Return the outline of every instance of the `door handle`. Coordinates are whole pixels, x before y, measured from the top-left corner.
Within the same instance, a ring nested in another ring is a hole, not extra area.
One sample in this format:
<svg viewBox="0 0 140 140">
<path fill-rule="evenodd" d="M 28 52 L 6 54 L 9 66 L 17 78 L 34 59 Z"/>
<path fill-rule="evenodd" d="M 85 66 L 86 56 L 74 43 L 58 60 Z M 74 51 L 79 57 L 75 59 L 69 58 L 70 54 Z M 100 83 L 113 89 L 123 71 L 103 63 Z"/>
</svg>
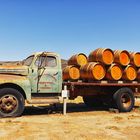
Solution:
<svg viewBox="0 0 140 140">
<path fill-rule="evenodd" d="M 55 76 L 59 73 L 57 71 L 55 74 L 52 75 Z"/>
</svg>

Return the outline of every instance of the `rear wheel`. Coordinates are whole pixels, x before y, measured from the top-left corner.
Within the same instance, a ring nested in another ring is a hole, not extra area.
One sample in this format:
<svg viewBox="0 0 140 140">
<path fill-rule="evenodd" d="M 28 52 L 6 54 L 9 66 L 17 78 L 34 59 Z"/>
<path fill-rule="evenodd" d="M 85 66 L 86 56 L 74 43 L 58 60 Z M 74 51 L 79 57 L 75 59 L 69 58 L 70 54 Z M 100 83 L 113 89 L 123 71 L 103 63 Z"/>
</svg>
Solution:
<svg viewBox="0 0 140 140">
<path fill-rule="evenodd" d="M 127 88 L 122 88 L 120 89 L 116 92 L 114 93 L 113 97 L 115 104 L 115 105 L 119 110 L 121 112 L 129 112 L 133 109 L 135 101 L 133 93 L 131 89 Z"/>
<path fill-rule="evenodd" d="M 24 109 L 24 98 L 20 92 L 18 90 L 10 88 L 3 88 L 5 89 L 1 89 L 0 92 L 0 116 L 3 117 L 15 117 L 19 116 L 23 113 Z"/>
</svg>

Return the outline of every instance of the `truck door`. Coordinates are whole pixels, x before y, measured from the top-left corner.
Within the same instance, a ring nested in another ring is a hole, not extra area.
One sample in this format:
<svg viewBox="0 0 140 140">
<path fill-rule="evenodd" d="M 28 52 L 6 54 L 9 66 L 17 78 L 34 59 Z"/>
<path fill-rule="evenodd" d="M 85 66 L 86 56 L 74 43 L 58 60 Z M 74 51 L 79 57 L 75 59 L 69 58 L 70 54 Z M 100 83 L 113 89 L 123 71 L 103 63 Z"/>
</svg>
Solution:
<svg viewBox="0 0 140 140">
<path fill-rule="evenodd" d="M 41 55 L 36 61 L 36 65 L 38 65 L 38 83 L 37 87 L 38 89 L 38 93 L 59 93 L 60 91 L 59 81 L 61 73 L 61 71 L 59 71 L 59 66 L 57 57 L 49 55 L 50 56 L 45 55 Z"/>
</svg>

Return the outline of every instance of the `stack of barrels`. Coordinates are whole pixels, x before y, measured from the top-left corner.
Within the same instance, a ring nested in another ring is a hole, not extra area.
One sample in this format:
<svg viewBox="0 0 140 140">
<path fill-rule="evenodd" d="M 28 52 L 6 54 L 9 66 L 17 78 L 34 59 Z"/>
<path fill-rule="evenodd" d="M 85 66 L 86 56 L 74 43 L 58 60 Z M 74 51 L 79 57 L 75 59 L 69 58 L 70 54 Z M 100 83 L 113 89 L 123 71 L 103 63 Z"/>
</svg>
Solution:
<svg viewBox="0 0 140 140">
<path fill-rule="evenodd" d="M 80 79 L 81 75 L 80 77 L 81 74 L 80 73 L 80 68 L 88 63 L 87 58 L 87 56 L 85 54 L 81 53 L 79 54 L 73 55 L 68 61 L 68 66 L 63 69 L 63 80 L 76 80 Z"/>
<path fill-rule="evenodd" d="M 63 80 L 69 80 L 71 81 L 80 79 L 83 80 L 97 80 L 95 81 L 104 80 L 102 79 L 107 80 L 114 81 L 123 80 L 127 81 L 140 80 L 140 53 L 138 52 L 129 52 L 125 50 L 118 50 L 112 51 L 111 49 L 107 48 L 98 48 L 90 53 L 88 57 L 84 54 L 82 53 L 74 55 L 68 60 L 68 66 L 63 69 Z"/>
</svg>

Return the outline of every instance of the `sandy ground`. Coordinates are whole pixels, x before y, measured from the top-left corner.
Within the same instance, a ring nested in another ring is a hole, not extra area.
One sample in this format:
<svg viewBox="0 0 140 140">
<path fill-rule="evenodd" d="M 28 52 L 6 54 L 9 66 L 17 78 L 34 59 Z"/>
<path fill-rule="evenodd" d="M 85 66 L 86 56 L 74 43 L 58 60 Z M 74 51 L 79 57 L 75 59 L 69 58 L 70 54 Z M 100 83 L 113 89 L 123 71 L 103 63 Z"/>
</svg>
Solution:
<svg viewBox="0 0 140 140">
<path fill-rule="evenodd" d="M 136 101 L 136 106 L 132 112 L 128 113 L 117 113 L 111 112 L 104 108 L 104 109 L 100 108 L 96 109 L 89 109 L 82 103 L 81 99 L 77 99 L 74 104 L 72 101 L 68 106 L 68 112 L 66 116 L 62 116 L 62 105 L 57 105 L 57 110 L 50 111 L 50 107 L 39 107 L 41 108 L 33 107 L 28 107 L 26 108 L 22 117 L 14 118 L 8 118 L 0 119 L 0 140 L 139 140 L 140 138 L 140 101 Z"/>
</svg>

